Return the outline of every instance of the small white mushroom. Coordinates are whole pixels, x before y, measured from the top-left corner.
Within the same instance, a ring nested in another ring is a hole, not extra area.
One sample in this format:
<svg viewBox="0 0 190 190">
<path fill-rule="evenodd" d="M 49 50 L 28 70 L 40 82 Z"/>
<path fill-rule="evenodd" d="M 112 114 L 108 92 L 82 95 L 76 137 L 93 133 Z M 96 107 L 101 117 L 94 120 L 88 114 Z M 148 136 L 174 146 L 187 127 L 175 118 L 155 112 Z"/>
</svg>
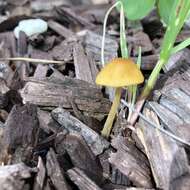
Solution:
<svg viewBox="0 0 190 190">
<path fill-rule="evenodd" d="M 25 32 L 25 33 L 28 37 L 34 35 L 34 34 L 38 34 L 46 32 L 48 28 L 47 22 L 41 19 L 26 19 L 28 20 L 23 20 L 19 22 L 18 26 L 14 29 L 14 34 L 17 39 L 18 39 L 19 35 L 20 30 L 21 31 Z"/>
</svg>

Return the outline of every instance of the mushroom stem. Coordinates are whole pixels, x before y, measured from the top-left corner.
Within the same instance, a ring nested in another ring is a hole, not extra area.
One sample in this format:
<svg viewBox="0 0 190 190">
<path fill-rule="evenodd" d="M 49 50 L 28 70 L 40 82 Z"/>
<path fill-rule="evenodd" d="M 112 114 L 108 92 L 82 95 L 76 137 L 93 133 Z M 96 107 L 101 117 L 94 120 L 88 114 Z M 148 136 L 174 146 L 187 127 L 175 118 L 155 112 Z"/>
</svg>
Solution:
<svg viewBox="0 0 190 190">
<path fill-rule="evenodd" d="M 106 137 L 107 138 L 109 137 L 112 127 L 115 116 L 117 112 L 117 109 L 119 105 L 121 96 L 121 89 L 123 88 L 119 87 L 115 89 L 115 94 L 114 99 L 112 105 L 112 106 L 109 113 L 105 123 L 104 126 L 103 130 L 101 132 L 102 136 Z"/>
</svg>

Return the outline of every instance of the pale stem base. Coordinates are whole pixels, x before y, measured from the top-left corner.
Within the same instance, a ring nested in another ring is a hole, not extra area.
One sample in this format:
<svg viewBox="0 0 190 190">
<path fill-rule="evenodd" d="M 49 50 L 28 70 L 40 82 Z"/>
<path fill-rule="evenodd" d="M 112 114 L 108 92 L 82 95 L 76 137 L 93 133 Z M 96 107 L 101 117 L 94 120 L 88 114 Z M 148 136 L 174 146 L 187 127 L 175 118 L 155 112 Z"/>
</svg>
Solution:
<svg viewBox="0 0 190 190">
<path fill-rule="evenodd" d="M 101 132 L 102 136 L 106 137 L 107 139 L 109 136 L 111 131 L 115 116 L 117 112 L 118 107 L 120 103 L 121 93 L 121 89 L 123 88 L 116 88 L 115 92 L 115 96 L 113 101 L 112 106 L 108 115 L 106 122 L 105 122 L 103 130 Z"/>
</svg>

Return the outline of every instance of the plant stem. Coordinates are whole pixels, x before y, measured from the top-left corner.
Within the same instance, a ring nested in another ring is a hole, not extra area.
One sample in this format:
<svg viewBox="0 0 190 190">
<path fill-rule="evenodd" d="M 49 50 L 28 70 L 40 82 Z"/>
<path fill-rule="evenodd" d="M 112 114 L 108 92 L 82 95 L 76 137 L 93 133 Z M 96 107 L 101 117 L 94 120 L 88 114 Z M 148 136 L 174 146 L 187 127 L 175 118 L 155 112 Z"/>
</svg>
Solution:
<svg viewBox="0 0 190 190">
<path fill-rule="evenodd" d="M 107 138 L 109 137 L 112 127 L 115 116 L 117 112 L 118 107 L 120 103 L 121 93 L 122 88 L 118 87 L 120 88 L 116 88 L 115 91 L 115 96 L 113 101 L 112 106 L 109 113 L 105 123 L 104 126 L 103 130 L 101 132 L 102 136 L 106 137 Z"/>
<path fill-rule="evenodd" d="M 145 101 L 154 87 L 155 84 L 159 76 L 159 74 L 164 65 L 167 63 L 172 51 L 176 38 L 182 27 L 188 14 L 190 7 L 190 2 L 189 0 L 186 0 L 182 1 L 178 1 L 173 8 L 171 12 L 171 14 L 170 21 L 165 34 L 164 37 L 161 51 L 159 60 L 156 65 L 151 74 L 147 82 L 145 87 L 137 101 L 136 108 L 137 111 L 140 111 Z M 130 121 L 131 124 L 134 125 L 138 116 L 138 115 L 134 113 L 131 118 Z"/>
</svg>

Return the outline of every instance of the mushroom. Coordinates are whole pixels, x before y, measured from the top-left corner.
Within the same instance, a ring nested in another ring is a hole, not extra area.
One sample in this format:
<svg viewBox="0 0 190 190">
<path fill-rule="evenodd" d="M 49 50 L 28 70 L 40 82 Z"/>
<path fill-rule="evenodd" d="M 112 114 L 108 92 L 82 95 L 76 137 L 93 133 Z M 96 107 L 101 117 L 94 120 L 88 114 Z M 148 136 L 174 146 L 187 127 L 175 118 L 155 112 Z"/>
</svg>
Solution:
<svg viewBox="0 0 190 190">
<path fill-rule="evenodd" d="M 111 109 L 109 113 L 103 129 L 101 133 L 104 137 L 108 138 L 111 131 L 116 112 L 120 102 L 121 92 L 122 87 L 126 87 L 132 85 L 140 84 L 144 81 L 144 77 L 141 72 L 139 68 L 137 66 L 133 61 L 134 60 L 123 58 L 115 58 L 110 62 L 106 64 L 104 68 L 99 72 L 96 78 L 96 84 L 104 86 L 113 87 L 115 88 L 115 94 Z"/>
</svg>

